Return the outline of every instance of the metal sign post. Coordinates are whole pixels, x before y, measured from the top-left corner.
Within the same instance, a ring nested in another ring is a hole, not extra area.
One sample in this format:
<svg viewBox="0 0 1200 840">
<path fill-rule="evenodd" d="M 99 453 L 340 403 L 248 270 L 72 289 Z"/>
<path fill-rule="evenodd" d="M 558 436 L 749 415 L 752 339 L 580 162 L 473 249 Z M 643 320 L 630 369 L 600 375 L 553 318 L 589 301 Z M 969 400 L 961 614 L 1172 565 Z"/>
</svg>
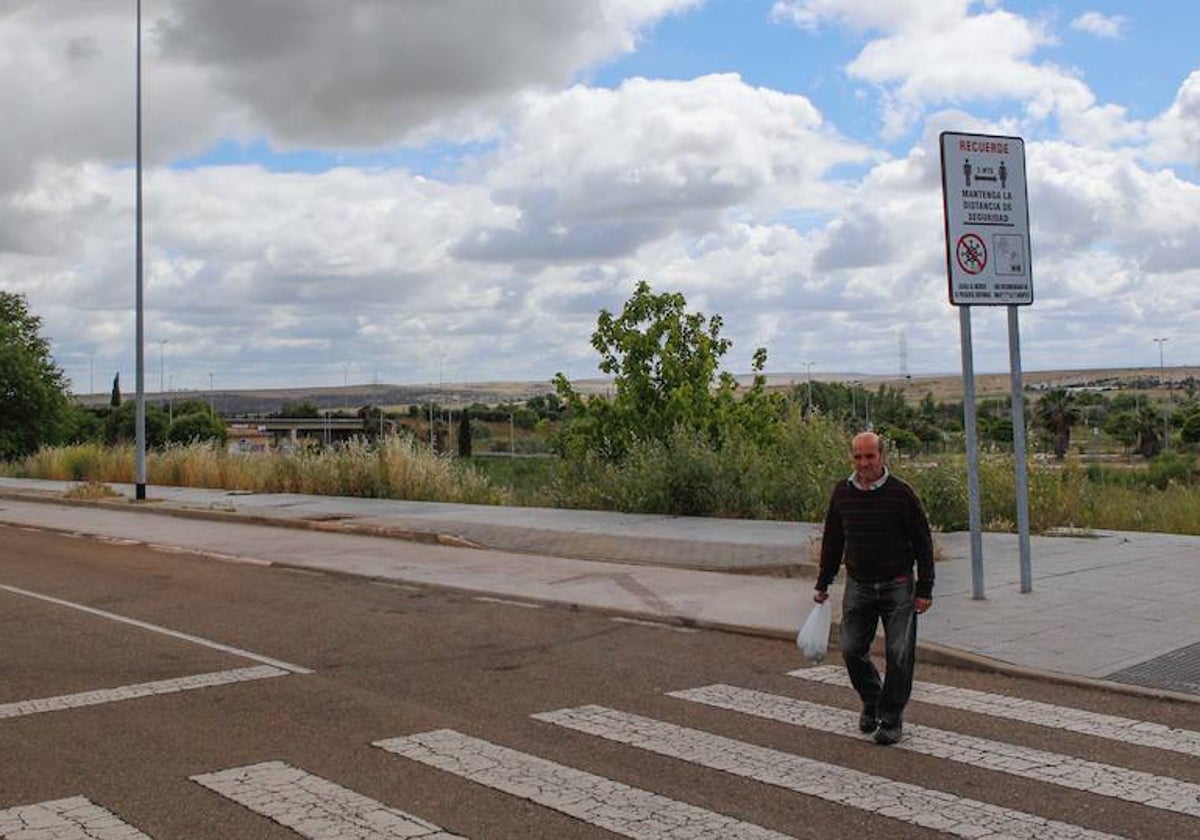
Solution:
<svg viewBox="0 0 1200 840">
<path fill-rule="evenodd" d="M 970 514 L 973 599 L 984 599 L 983 568 L 973 368 L 969 310 L 971 306 L 1008 306 L 1012 391 L 1012 415 L 1022 593 L 1032 591 L 1028 511 L 1027 459 L 1022 395 L 1017 306 L 1032 305 L 1033 295 L 1024 145 L 1022 138 L 945 132 L 940 135 L 949 303 L 959 307 L 963 365 L 964 397 Z"/>
<path fill-rule="evenodd" d="M 1029 529 L 1027 464 L 1024 455 L 1026 451 L 1026 437 L 1020 355 L 1018 307 L 1008 306 L 1008 330 L 1010 353 L 1011 388 L 1013 431 L 1014 462 L 1017 502 L 1017 518 L 1020 552 L 1020 592 L 1025 593 L 1032 591 L 1031 551 Z"/>
<path fill-rule="evenodd" d="M 972 596 L 975 601 L 985 599 L 983 566 L 981 510 L 975 393 L 970 307 L 959 307 L 960 325 L 960 339 L 963 370 L 964 398 L 964 421 L 965 443 L 968 471 L 968 490 Z"/>
</svg>

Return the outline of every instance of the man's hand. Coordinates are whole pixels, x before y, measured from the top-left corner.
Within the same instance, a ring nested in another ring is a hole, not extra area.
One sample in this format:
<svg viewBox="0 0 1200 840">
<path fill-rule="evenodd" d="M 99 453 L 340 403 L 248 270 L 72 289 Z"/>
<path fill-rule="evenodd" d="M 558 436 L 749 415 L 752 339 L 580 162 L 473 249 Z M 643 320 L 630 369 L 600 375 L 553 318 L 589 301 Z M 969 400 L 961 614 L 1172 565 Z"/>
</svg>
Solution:
<svg viewBox="0 0 1200 840">
<path fill-rule="evenodd" d="M 829 597 L 828 591 L 824 590 L 815 590 L 813 598 L 814 602 L 819 604 L 825 602 Z"/>
<path fill-rule="evenodd" d="M 931 608 L 933 602 L 931 598 L 924 598 L 916 597 L 914 600 L 914 608 L 917 614 L 922 614 Z"/>
</svg>

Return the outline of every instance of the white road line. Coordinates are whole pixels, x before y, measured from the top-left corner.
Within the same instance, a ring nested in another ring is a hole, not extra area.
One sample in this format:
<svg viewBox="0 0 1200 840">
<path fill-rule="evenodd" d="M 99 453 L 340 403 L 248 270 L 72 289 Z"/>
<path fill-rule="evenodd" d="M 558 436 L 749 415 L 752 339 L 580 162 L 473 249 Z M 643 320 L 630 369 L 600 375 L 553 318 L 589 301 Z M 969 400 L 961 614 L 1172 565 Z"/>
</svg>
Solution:
<svg viewBox="0 0 1200 840">
<path fill-rule="evenodd" d="M 644 840 L 692 840 L 703 837 L 738 838 L 742 840 L 788 840 L 785 835 L 618 782 L 449 730 L 440 730 L 376 742 L 376 746 L 514 796 L 525 799 L 622 836 Z"/>
<path fill-rule="evenodd" d="M 920 702 L 1028 723 L 1143 746 L 1200 756 L 1200 731 L 1173 728 L 1154 723 L 1004 695 L 927 682 L 916 681 L 912 699 Z M 850 688 L 850 683 L 843 667 L 836 666 L 823 666 L 792 671 L 789 676 Z"/>
<path fill-rule="evenodd" d="M 474 601 L 493 604 L 519 607 L 529 609 L 543 609 L 544 605 L 536 603 L 515 600 L 488 596 L 478 596 L 473 598 Z"/>
<path fill-rule="evenodd" d="M 1008 840 L 1111 840 L 1115 835 L 897 781 L 688 728 L 598 706 L 586 706 L 532 715 L 536 719 L 646 750 L 876 814 L 964 838 L 1002 837 Z"/>
<path fill-rule="evenodd" d="M 1037 749 L 1008 744 L 919 725 L 905 724 L 905 738 L 894 748 L 1046 783 L 1192 816 L 1200 816 L 1200 785 L 1153 774 L 1090 761 Z M 753 690 L 718 684 L 684 691 L 670 692 L 669 696 L 789 724 L 859 739 L 865 737 L 857 730 L 858 712 L 839 709 Z"/>
<path fill-rule="evenodd" d="M 614 622 L 652 627 L 658 629 L 662 629 L 689 634 L 700 632 L 698 628 L 686 627 L 678 626 L 660 622 L 616 616 L 609 619 Z"/>
<path fill-rule="evenodd" d="M 101 535 L 92 537 L 100 542 L 121 546 L 139 545 L 140 541 L 128 538 Z"/>
<path fill-rule="evenodd" d="M 289 675 L 291 672 L 272 666 L 260 665 L 251 667 L 189 676 L 44 698 L 0 704 L 0 719 L 5 719 L 98 705 L 145 697 Z"/>
<path fill-rule="evenodd" d="M 283 669 L 298 674 L 312 674 L 311 670 L 303 667 L 185 633 L 61 599 L 7 585 L 0 584 L 0 590 L 81 611 L 90 614 L 196 644 Z"/>
<path fill-rule="evenodd" d="M 156 543 L 145 543 L 146 547 L 159 552 L 173 554 L 195 556 L 226 563 L 267 567 L 274 565 L 271 561 L 240 555 L 232 555 L 195 548 L 187 548 L 168 544 Z"/>
<path fill-rule="evenodd" d="M 15 840 L 153 840 L 149 836 L 126 824 L 110 812 L 92 803 L 84 797 L 73 797 L 65 799 L 45 802 L 0 810 L 0 838 L 11 838 Z"/>
<path fill-rule="evenodd" d="M 462 840 L 461 836 L 452 834 L 431 823 L 395 809 L 329 781 L 278 761 L 274 761 L 190 777 L 193 781 L 311 840 L 386 840 L 390 838 L 423 838 L 427 840 Z"/>
</svg>

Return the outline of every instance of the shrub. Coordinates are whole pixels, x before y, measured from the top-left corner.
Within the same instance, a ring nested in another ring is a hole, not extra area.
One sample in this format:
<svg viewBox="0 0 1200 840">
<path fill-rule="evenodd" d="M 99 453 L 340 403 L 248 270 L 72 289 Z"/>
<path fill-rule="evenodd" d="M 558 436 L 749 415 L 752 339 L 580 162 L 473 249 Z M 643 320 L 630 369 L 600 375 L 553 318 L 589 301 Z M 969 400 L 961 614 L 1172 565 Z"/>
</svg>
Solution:
<svg viewBox="0 0 1200 840">
<path fill-rule="evenodd" d="M 220 443 L 225 443 L 227 432 L 224 422 L 207 412 L 197 412 L 184 414 L 174 419 L 166 433 L 167 440 L 174 444 L 187 444 L 199 441 L 214 441 Z"/>
</svg>

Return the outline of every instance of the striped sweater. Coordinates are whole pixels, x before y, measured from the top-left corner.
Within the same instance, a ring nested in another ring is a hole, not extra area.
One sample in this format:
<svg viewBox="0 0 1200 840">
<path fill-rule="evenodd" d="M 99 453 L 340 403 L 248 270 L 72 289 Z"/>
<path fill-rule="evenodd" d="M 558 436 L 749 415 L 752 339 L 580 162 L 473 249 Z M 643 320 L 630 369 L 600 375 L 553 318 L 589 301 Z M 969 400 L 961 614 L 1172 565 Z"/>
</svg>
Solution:
<svg viewBox="0 0 1200 840">
<path fill-rule="evenodd" d="M 926 514 L 915 492 L 909 484 L 890 475 L 876 490 L 860 490 L 850 481 L 842 481 L 834 488 L 825 520 L 817 589 L 824 591 L 835 577 L 844 559 L 848 575 L 856 581 L 864 583 L 885 581 L 912 574 L 914 559 L 917 569 L 916 597 L 931 598 L 934 581 L 934 569 L 932 539 Z"/>
</svg>

